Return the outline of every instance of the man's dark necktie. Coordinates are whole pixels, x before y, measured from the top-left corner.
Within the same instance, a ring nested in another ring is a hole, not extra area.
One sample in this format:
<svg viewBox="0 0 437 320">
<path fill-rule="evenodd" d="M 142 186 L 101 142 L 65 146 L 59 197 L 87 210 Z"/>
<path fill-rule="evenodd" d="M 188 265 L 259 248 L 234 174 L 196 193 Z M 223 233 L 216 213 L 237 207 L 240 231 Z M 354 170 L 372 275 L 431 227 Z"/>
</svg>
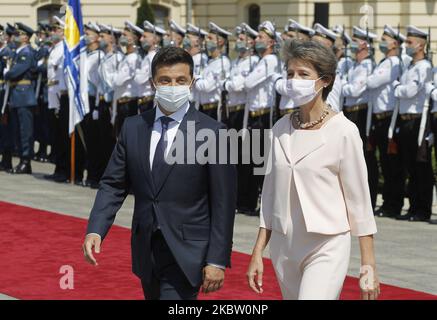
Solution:
<svg viewBox="0 0 437 320">
<path fill-rule="evenodd" d="M 158 144 L 157 144 L 153 160 L 152 169 L 152 174 L 155 185 L 156 186 L 159 180 L 162 175 L 162 169 L 165 165 L 165 151 L 167 147 L 168 141 L 165 139 L 169 124 L 174 121 L 171 117 L 162 116 L 160 118 L 162 130 L 161 128 L 161 135 Z M 153 231 L 154 230 L 158 229 L 158 222 L 154 213 Z"/>
</svg>

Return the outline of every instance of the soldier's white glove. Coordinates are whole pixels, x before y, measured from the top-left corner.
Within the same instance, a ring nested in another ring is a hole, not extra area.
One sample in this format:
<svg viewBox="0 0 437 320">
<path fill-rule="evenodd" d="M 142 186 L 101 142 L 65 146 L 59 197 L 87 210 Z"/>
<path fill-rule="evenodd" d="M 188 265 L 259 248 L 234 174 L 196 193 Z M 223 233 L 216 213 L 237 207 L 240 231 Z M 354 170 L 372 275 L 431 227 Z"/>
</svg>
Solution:
<svg viewBox="0 0 437 320">
<path fill-rule="evenodd" d="M 431 94 L 431 93 L 434 89 L 435 87 L 433 83 L 431 82 L 427 82 L 429 83 L 426 83 L 425 87 L 425 91 L 427 96 Z"/>
<path fill-rule="evenodd" d="M 282 78 L 283 78 L 282 74 L 277 73 L 273 73 L 271 77 L 273 83 L 276 83 L 276 81 Z"/>
</svg>

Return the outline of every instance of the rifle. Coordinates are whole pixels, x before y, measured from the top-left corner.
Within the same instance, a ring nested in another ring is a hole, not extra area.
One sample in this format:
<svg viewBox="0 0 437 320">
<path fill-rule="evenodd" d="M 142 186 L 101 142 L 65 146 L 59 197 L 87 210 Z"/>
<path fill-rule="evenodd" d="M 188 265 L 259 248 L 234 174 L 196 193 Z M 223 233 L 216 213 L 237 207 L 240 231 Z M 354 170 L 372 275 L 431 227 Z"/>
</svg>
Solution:
<svg viewBox="0 0 437 320">
<path fill-rule="evenodd" d="M 425 103 L 422 112 L 420 125 L 418 139 L 418 145 L 419 149 L 417 155 L 418 161 L 426 161 L 426 152 L 427 144 L 422 142 L 425 135 L 425 131 L 429 132 L 429 128 L 430 124 L 428 120 L 430 115 L 430 104 L 432 104 L 431 98 L 427 96 L 425 99 Z M 426 48 L 427 52 L 426 53 L 426 60 L 430 61 L 431 67 L 433 67 L 431 51 L 431 30 L 429 26 L 428 31 L 428 40 Z"/>
<path fill-rule="evenodd" d="M 230 118 L 229 117 L 229 113 L 228 106 L 226 102 L 227 96 L 227 92 L 225 88 L 223 87 L 221 91 L 219 104 L 218 109 L 218 121 L 221 121 L 222 116 L 221 115 L 224 106 L 226 119 Z M 224 67 L 224 57 L 225 53 L 220 53 L 221 65 L 221 81 L 225 82 L 224 81 L 226 78 L 226 73 Z M 217 44 L 218 46 L 218 37 L 219 35 L 217 33 Z"/>
<path fill-rule="evenodd" d="M 348 51 L 348 46 L 345 34 L 345 25 L 343 25 L 342 38 L 342 39 L 345 44 L 345 57 L 346 71 L 345 76 L 346 74 L 346 79 L 348 82 L 348 75 L 349 69 L 348 56 L 349 58 Z"/>
<path fill-rule="evenodd" d="M 252 53 L 250 48 L 249 45 L 247 28 L 245 24 L 243 24 L 243 30 L 242 30 L 245 36 L 246 44 L 246 49 L 249 53 L 249 74 L 252 70 Z"/>
<path fill-rule="evenodd" d="M 199 73 L 201 74 L 202 73 L 204 68 L 203 59 L 203 55 L 204 55 L 206 51 L 205 44 L 202 37 L 201 29 L 202 28 L 198 27 L 198 33 L 199 43 L 199 47 L 201 55 L 201 60 Z"/>
<path fill-rule="evenodd" d="M 393 112 L 389 129 L 388 134 L 388 140 L 389 138 L 387 154 L 397 154 L 397 146 L 393 139 L 395 125 L 396 125 L 397 118 L 399 111 L 400 103 L 400 99 L 397 99 L 395 107 Z M 399 68 L 399 72 L 397 80 L 398 80 L 399 82 L 403 72 L 403 65 L 402 54 L 400 36 L 400 24 L 398 24 L 398 33 L 397 40 L 399 44 L 398 52 Z"/>
<path fill-rule="evenodd" d="M 372 122 L 373 108 L 373 104 L 371 100 L 371 96 L 369 94 L 368 108 L 367 112 L 366 127 L 367 147 L 366 146 L 367 151 L 371 151 L 373 149 L 371 144 L 369 140 L 371 126 Z M 375 64 L 374 60 L 373 49 L 370 39 L 369 34 L 368 22 L 366 22 L 366 39 L 368 46 L 369 50 L 369 54 L 372 65 L 371 69 L 370 74 L 368 72 L 368 76 L 373 73 L 374 68 Z"/>
<path fill-rule="evenodd" d="M 4 97 L 3 103 L 1 111 L 1 115 L 2 117 L 5 113 L 5 112 L 7 105 L 10 92 L 10 81 L 7 81 L 6 83 Z M 12 59 L 10 56 L 7 61 L 7 68 L 10 69 L 12 63 Z"/>
<path fill-rule="evenodd" d="M 279 51 L 277 46 L 280 43 L 276 43 L 277 37 L 276 33 L 277 27 L 275 21 L 272 22 L 274 28 L 273 33 L 273 39 L 275 40 L 274 53 L 276 57 L 277 61 L 276 71 L 279 75 L 280 74 L 282 73 L 281 66 L 281 61 L 279 57 Z M 280 113 L 278 112 L 279 108 L 281 96 L 274 89 L 275 95 L 275 106 L 272 106 L 270 112 L 270 128 L 274 127 L 273 126 L 273 121 L 274 115 L 276 120 L 276 114 Z M 267 70 L 267 66 L 266 64 L 266 68 Z"/>
</svg>

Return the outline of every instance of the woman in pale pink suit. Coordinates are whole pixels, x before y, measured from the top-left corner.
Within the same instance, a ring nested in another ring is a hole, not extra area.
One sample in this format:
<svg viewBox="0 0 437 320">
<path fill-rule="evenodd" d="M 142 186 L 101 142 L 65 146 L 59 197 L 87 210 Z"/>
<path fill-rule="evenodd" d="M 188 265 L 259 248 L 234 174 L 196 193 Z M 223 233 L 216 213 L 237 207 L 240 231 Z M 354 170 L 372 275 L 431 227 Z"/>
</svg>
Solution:
<svg viewBox="0 0 437 320">
<path fill-rule="evenodd" d="M 332 110 L 326 101 L 336 75 L 336 59 L 332 50 L 312 41 L 306 42 L 294 41 L 285 47 L 285 58 L 288 71 L 287 91 L 299 110 L 280 119 L 274 126 L 270 156 L 271 171 L 266 174 L 262 191 L 260 226 L 258 237 L 247 274 L 249 285 L 255 292 L 262 293 L 263 252 L 269 242 L 272 261 L 284 299 L 338 299 L 347 273 L 350 257 L 351 235 L 359 237 L 361 256 L 360 286 L 362 299 L 376 299 L 380 293 L 373 246 L 373 235 L 377 231 L 372 209 L 362 142 L 357 127 L 342 114 Z"/>
</svg>

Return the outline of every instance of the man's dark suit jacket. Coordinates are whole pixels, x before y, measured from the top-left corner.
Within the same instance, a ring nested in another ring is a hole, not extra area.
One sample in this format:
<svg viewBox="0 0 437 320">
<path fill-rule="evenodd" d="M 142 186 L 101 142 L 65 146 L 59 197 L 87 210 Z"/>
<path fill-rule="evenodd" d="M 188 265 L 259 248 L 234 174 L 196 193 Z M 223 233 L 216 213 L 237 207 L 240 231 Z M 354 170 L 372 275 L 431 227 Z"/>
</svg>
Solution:
<svg viewBox="0 0 437 320">
<path fill-rule="evenodd" d="M 230 267 L 230 261 L 236 203 L 236 167 L 230 164 L 183 164 L 165 165 L 157 182 L 153 180 L 149 161 L 151 134 L 155 117 L 155 109 L 126 119 L 114 150 L 101 182 L 89 220 L 87 233 L 97 233 L 104 239 L 114 221 L 116 214 L 131 189 L 134 193 L 135 205 L 132 226 L 131 244 L 132 256 L 132 271 L 147 283 L 152 278 L 151 242 L 153 215 L 155 213 L 163 235 L 177 262 L 192 285 L 199 286 L 202 282 L 202 269 L 208 263 Z M 185 138 L 185 146 L 188 139 L 194 139 L 187 129 L 187 121 L 194 121 L 196 134 L 200 129 L 209 129 L 215 131 L 218 145 L 218 130 L 225 128 L 222 124 L 203 114 L 191 106 L 186 114 L 179 127 Z M 196 149 L 204 142 L 196 141 Z M 185 149 L 185 160 L 188 155 Z"/>
</svg>

